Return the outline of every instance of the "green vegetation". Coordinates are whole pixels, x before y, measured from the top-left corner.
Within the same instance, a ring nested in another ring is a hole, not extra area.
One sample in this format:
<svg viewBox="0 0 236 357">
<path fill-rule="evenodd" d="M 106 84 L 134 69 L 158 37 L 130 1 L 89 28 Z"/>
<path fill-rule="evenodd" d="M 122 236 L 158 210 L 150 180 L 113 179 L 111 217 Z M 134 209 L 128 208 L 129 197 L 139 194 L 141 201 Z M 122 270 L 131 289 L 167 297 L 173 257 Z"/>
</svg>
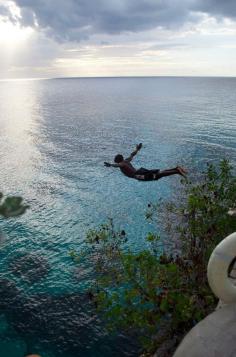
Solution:
<svg viewBox="0 0 236 357">
<path fill-rule="evenodd" d="M 94 267 L 95 281 L 89 296 L 94 300 L 98 310 L 104 317 L 109 329 L 116 329 L 124 331 L 131 331 L 137 335 L 143 348 L 143 355 L 147 356 L 158 350 L 157 356 L 170 356 L 185 333 L 195 324 L 213 310 L 217 302 L 208 285 L 206 271 L 208 259 L 215 246 L 229 234 L 236 230 L 236 220 L 227 214 L 229 208 L 234 208 L 236 203 L 236 178 L 232 173 L 232 169 L 228 161 L 223 160 L 218 167 L 210 165 L 197 183 L 187 181 L 182 182 L 183 188 L 180 199 L 173 202 L 154 204 L 149 204 L 146 214 L 147 219 L 162 226 L 165 236 L 163 241 L 158 233 L 149 233 L 146 238 L 149 246 L 140 252 L 133 252 L 127 245 L 128 238 L 125 231 L 117 231 L 112 220 L 97 229 L 89 231 L 87 235 L 88 248 L 86 252 L 86 259 Z M 70 256 L 78 262 L 83 261 L 83 256 L 72 252 Z"/>
<path fill-rule="evenodd" d="M 25 205 L 22 198 L 18 196 L 14 196 L 3 198 L 3 195 L 0 191 L 0 216 L 7 218 L 19 216 L 25 213 L 25 212 L 29 206 Z"/>
</svg>

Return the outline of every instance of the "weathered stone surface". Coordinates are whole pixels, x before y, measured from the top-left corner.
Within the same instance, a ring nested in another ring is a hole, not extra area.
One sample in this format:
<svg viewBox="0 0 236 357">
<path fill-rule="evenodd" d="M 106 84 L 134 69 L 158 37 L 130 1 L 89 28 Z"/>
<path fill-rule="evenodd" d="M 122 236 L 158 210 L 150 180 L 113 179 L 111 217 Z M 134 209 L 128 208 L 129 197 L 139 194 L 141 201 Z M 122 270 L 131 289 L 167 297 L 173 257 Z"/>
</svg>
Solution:
<svg viewBox="0 0 236 357">
<path fill-rule="evenodd" d="M 229 304 L 231 305 L 226 305 L 214 312 L 208 316 L 194 327 L 186 336 L 176 351 L 174 357 L 214 357 L 236 357 L 236 304 Z"/>
</svg>

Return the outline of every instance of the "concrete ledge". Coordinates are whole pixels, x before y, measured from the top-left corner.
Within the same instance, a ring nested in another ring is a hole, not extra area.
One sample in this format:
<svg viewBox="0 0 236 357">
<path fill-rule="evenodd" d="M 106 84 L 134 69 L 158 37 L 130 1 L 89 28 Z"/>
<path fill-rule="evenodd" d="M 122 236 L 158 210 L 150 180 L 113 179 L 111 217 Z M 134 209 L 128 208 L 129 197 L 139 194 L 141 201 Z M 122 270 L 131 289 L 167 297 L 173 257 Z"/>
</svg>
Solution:
<svg viewBox="0 0 236 357">
<path fill-rule="evenodd" d="M 229 304 L 231 305 L 226 305 L 209 315 L 195 326 L 185 337 L 175 352 L 174 357 L 236 357 L 236 304 Z"/>
</svg>

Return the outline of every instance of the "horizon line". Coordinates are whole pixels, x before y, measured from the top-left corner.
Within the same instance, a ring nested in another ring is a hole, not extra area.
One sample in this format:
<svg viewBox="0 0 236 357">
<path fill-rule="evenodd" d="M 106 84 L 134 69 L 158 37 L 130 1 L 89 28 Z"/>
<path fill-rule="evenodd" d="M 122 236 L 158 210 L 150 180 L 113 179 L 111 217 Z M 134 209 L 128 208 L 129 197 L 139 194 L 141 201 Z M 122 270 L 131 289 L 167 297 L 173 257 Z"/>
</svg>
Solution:
<svg viewBox="0 0 236 357">
<path fill-rule="evenodd" d="M 49 77 L 39 77 L 17 78 L 0 78 L 0 82 L 21 81 L 29 81 L 46 80 L 50 80 L 71 79 L 97 79 L 128 78 L 236 78 L 236 75 L 232 76 L 222 75 L 129 75 L 121 75 L 119 76 L 75 76 Z"/>
</svg>

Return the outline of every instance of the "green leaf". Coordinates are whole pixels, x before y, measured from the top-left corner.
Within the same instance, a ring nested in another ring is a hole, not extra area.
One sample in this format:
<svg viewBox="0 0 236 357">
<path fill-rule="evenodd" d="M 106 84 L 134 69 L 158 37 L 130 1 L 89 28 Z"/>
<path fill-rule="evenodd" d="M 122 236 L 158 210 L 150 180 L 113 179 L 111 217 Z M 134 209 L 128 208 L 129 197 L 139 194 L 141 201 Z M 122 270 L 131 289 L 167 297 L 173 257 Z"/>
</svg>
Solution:
<svg viewBox="0 0 236 357">
<path fill-rule="evenodd" d="M 22 197 L 16 196 L 12 196 L 14 197 L 7 197 L 4 201 L 0 206 L 0 215 L 1 215 L 6 218 L 14 217 L 19 216 L 25 213 L 25 211 L 30 207 L 27 205 L 23 204 L 23 200 Z"/>
</svg>

